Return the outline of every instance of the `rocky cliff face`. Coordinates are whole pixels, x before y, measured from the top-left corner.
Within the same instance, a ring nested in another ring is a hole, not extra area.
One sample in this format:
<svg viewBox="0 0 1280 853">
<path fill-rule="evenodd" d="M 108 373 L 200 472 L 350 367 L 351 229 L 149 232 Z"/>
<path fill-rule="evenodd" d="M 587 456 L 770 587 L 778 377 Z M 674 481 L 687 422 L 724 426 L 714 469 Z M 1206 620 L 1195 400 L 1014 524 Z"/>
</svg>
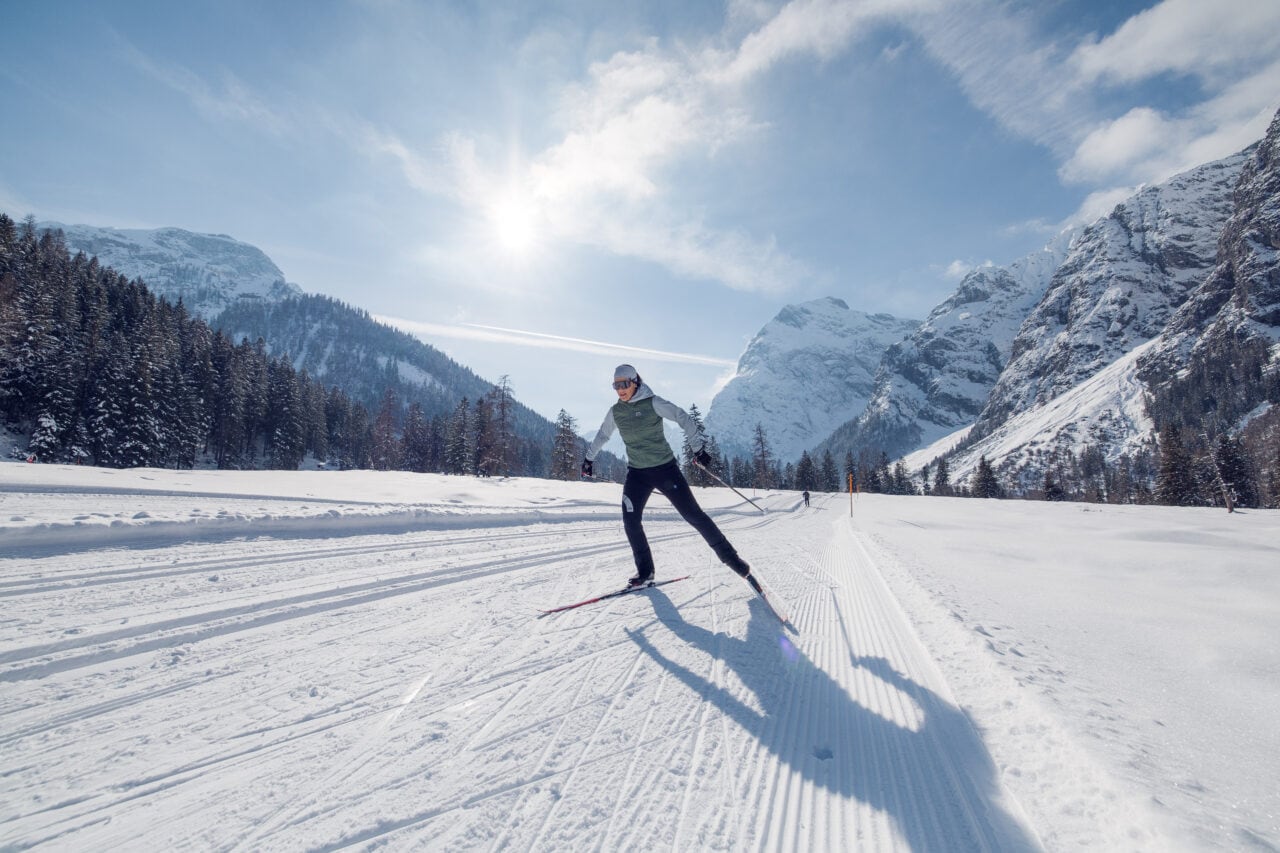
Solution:
<svg viewBox="0 0 1280 853">
<path fill-rule="evenodd" d="M 1105 217 L 1085 229 L 1052 279 L 1046 292 L 1021 325 L 1012 347 L 1011 357 L 975 425 L 973 437 L 989 434 L 1012 415 L 1042 404 L 1080 384 L 1137 347 L 1157 336 L 1215 264 L 1218 239 L 1232 211 L 1232 193 L 1246 158 L 1243 153 L 1190 170 L 1160 185 L 1142 190 Z"/>
<path fill-rule="evenodd" d="M 1222 231 L 1216 266 L 1172 319 L 1164 333 L 1163 346 L 1149 358 L 1146 367 L 1155 368 L 1163 362 L 1166 369 L 1177 366 L 1169 361 L 1181 354 L 1195 354 L 1222 347 L 1228 340 L 1261 339 L 1272 345 L 1280 340 L 1280 114 L 1276 115 L 1263 141 L 1247 153 L 1233 197 L 1234 211 Z"/>
</svg>

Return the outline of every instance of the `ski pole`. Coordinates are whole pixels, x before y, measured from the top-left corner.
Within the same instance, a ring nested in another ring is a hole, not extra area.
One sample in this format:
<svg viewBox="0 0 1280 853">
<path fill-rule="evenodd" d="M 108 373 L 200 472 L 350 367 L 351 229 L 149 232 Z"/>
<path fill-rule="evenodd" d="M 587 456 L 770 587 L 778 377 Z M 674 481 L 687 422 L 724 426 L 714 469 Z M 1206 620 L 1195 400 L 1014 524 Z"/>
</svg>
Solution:
<svg viewBox="0 0 1280 853">
<path fill-rule="evenodd" d="M 699 463 L 695 459 L 694 464 L 710 476 L 721 485 L 730 489 L 736 494 L 741 497 L 763 513 L 767 514 L 766 510 L 761 507 L 737 489 L 727 483 L 706 467 Z"/>
</svg>

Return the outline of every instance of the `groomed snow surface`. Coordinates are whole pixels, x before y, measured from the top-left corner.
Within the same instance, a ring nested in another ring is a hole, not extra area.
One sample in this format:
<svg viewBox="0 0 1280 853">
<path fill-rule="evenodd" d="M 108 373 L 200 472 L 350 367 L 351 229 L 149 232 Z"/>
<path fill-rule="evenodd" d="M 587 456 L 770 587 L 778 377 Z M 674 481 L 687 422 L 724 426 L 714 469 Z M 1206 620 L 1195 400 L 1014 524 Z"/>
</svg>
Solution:
<svg viewBox="0 0 1280 853">
<path fill-rule="evenodd" d="M 659 497 L 646 514 L 660 575 L 690 579 L 541 619 L 537 610 L 615 589 L 632 572 L 614 485 L 350 472 L 122 471 L 6 463 L 0 475 L 0 848 L 67 850 L 1232 850 L 1280 848 L 1280 513 L 920 498 L 817 496 L 807 509 L 795 493 L 757 493 L 764 515 L 725 489 L 699 490 L 700 500 L 769 585 L 794 626 L 782 626 Z"/>
</svg>

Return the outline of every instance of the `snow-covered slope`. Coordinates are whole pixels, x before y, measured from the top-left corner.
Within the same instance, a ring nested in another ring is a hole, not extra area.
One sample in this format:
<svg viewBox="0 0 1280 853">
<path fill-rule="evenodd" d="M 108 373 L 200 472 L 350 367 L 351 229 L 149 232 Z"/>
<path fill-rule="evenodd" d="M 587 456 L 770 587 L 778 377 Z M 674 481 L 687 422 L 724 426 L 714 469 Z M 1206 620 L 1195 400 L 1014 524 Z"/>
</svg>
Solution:
<svg viewBox="0 0 1280 853">
<path fill-rule="evenodd" d="M 826 298 L 786 307 L 752 339 L 739 361 L 737 373 L 713 400 L 705 421 L 709 432 L 728 455 L 750 456 L 756 425 L 762 425 L 776 459 L 792 462 L 864 406 L 871 393 L 876 368 L 887 347 L 911 333 L 919 323 L 882 314 L 870 315 L 850 308 L 840 299 Z"/>
<path fill-rule="evenodd" d="M 129 278 L 142 278 L 153 292 L 175 302 L 180 298 L 191 313 L 210 319 L 242 297 L 274 300 L 301 293 L 297 286 L 286 282 L 282 271 L 258 248 L 224 235 L 201 234 L 174 228 L 148 230 L 111 228 L 43 222 L 38 224 L 39 229 L 61 229 L 71 252 L 81 251 Z"/>
<path fill-rule="evenodd" d="M 784 630 L 668 506 L 651 505 L 646 519 L 661 574 L 691 574 L 681 582 L 540 620 L 535 610 L 616 588 L 633 568 L 617 519 L 618 485 L 371 472 L 128 471 L 6 463 L 0 469 L 0 849 L 1000 850 L 1262 850 L 1280 847 L 1280 729 L 1279 575 L 1272 570 L 1280 513 L 861 496 L 852 518 L 844 496 L 762 494 L 763 516 L 726 489 L 699 489 L 701 501 L 788 608 L 797 631 Z"/>
<path fill-rule="evenodd" d="M 895 456 L 925 445 L 974 422 L 1008 361 L 1014 336 L 1028 313 L 1042 297 L 1053 275 L 1065 258 L 1076 232 L 1068 230 L 1060 234 L 1044 248 L 1005 266 L 985 266 L 969 272 L 952 295 L 931 312 L 929 318 L 907 339 L 889 347 L 876 373 L 874 393 L 865 409 L 833 432 L 823 445 L 838 457 L 868 449 Z"/>
<path fill-rule="evenodd" d="M 1138 377 L 1139 363 L 1155 342 L 1143 344 L 1070 389 L 1044 403 L 1013 414 L 987 435 L 967 446 L 948 461 L 953 482 L 967 482 L 983 456 L 998 465 L 1004 483 L 1026 490 L 1041 486 L 1044 467 L 1057 451 L 1067 451 L 1079 456 L 1086 447 L 1104 448 L 1104 457 L 1110 462 L 1125 454 L 1132 455 L 1150 440 L 1154 425 L 1146 410 L 1147 385 Z M 923 453 L 909 455 L 905 461 L 910 470 L 917 470 L 934 458 Z"/>
</svg>

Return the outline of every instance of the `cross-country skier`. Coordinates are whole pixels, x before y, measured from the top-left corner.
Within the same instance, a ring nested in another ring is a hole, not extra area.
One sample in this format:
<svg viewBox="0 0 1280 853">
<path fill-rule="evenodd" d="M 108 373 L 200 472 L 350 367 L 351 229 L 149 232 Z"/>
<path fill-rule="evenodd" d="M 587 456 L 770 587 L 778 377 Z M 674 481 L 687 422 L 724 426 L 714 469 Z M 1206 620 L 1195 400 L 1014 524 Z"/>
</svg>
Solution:
<svg viewBox="0 0 1280 853">
<path fill-rule="evenodd" d="M 713 521 L 699 506 L 664 435 L 663 418 L 671 420 L 682 428 L 699 464 L 706 467 L 711 461 L 693 420 L 685 411 L 653 393 L 632 365 L 622 364 L 615 368 L 613 386 L 619 401 L 610 408 L 582 463 L 582 475 L 589 478 L 593 472 L 593 459 L 615 431 L 621 435 L 625 445 L 628 465 L 622 500 L 624 528 L 633 552 L 638 574 L 628 580 L 628 586 L 642 586 L 653 580 L 654 561 L 642 524 L 642 514 L 650 496 L 656 490 L 665 496 L 684 519 L 701 534 L 722 562 L 748 581 L 755 590 L 760 591 L 760 585 L 750 573 L 750 567 L 739 555 Z"/>
</svg>

